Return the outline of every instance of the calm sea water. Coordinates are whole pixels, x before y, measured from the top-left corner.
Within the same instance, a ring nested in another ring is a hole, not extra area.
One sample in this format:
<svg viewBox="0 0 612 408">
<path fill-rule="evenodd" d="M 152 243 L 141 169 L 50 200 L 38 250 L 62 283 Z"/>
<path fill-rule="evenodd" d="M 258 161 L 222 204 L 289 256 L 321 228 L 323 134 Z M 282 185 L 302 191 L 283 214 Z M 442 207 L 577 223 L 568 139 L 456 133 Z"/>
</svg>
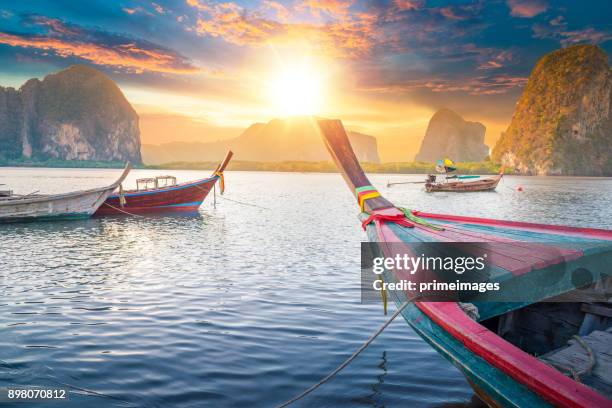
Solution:
<svg viewBox="0 0 612 408">
<path fill-rule="evenodd" d="M 268 407 L 283 402 L 320 379 L 346 358 L 385 320 L 381 305 L 359 304 L 359 248 L 365 236 L 358 223 L 355 202 L 338 174 L 293 174 L 228 172 L 226 199 L 218 197 L 215 209 L 209 196 L 197 217 L 114 217 L 80 221 L 0 225 L 0 387 L 15 385 L 71 388 L 71 400 L 64 407 L 203 407 Z M 399 318 L 345 371 L 295 406 L 373 406 L 468 407 L 473 394 L 461 374 L 414 334 L 405 322 Z M 531 221 L 612 228 L 612 179 L 506 177 L 493 193 L 425 194 L 419 184 L 385 187 L 387 181 L 421 180 L 423 176 L 374 175 L 371 179 L 390 200 L 414 209 Z M 117 177 L 119 170 L 20 169 L 0 168 L 0 180 L 18 192 L 58 192 L 103 185 Z M 202 177 L 209 172 L 174 171 L 180 181 Z M 131 185 L 135 178 L 167 172 L 139 170 L 133 171 L 125 185 Z"/>
</svg>

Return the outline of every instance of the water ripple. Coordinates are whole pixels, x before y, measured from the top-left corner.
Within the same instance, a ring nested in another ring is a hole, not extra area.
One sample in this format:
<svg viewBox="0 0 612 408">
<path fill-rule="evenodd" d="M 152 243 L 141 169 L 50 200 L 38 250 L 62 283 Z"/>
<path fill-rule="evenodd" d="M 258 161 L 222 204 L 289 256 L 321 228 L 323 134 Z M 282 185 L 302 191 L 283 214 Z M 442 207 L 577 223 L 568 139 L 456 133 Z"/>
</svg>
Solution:
<svg viewBox="0 0 612 408">
<path fill-rule="evenodd" d="M 0 384 L 50 386 L 66 383 L 75 393 L 67 406 L 124 407 L 272 406 L 299 393 L 337 366 L 384 321 L 380 305 L 359 304 L 359 247 L 365 237 L 356 220 L 355 203 L 337 174 L 286 174 L 229 172 L 227 197 L 272 209 L 242 206 L 229 200 L 218 200 L 217 209 L 207 202 L 196 217 L 112 217 L 71 222 L 0 225 Z M 462 375 L 398 320 L 358 359 L 337 378 L 302 402 L 302 406 L 441 406 L 469 406 L 472 394 Z M 426 195 L 413 185 L 382 191 L 396 202 L 414 208 L 534 221 L 612 227 L 611 211 L 604 201 L 612 189 L 611 181 L 507 177 L 496 193 L 465 195 Z M 56 169 L 46 170 L 8 169 L 0 174 L 0 182 L 29 190 L 67 191 L 77 185 L 90 188 L 114 179 L 115 170 L 85 170 L 74 178 L 75 171 Z M 203 177 L 201 172 L 176 172 L 181 180 Z M 154 175 L 154 171 L 136 170 L 129 178 Z M 389 176 L 375 175 L 373 183 L 383 187 Z M 522 195 L 513 189 L 518 184 L 525 186 Z"/>
</svg>

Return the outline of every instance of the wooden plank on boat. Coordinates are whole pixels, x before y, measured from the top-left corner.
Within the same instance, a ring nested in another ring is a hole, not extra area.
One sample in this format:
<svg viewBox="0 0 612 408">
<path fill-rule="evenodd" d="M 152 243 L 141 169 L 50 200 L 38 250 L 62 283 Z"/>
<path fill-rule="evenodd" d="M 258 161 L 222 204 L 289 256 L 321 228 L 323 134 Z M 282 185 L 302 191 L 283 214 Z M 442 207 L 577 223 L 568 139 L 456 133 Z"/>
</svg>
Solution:
<svg viewBox="0 0 612 408">
<path fill-rule="evenodd" d="M 606 317 L 612 317 L 612 308 L 599 305 L 591 304 L 584 304 L 580 307 L 582 311 L 588 313 Z"/>
<path fill-rule="evenodd" d="M 582 382 L 596 389 L 609 398 L 612 398 L 612 350 L 610 346 L 612 345 L 612 328 L 605 331 L 594 331 L 588 335 L 581 338 L 593 354 L 595 364 L 591 368 L 591 358 L 586 348 L 574 339 L 570 340 L 567 347 L 552 352 L 540 358 L 558 368 L 569 368 L 579 375 Z"/>
</svg>

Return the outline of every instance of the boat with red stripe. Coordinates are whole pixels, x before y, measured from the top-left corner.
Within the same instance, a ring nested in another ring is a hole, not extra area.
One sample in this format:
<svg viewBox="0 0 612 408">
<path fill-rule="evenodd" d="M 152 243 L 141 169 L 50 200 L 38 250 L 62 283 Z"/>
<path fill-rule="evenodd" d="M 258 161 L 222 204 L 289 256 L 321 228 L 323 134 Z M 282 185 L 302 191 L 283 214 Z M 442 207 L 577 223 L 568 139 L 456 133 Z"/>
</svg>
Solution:
<svg viewBox="0 0 612 408">
<path fill-rule="evenodd" d="M 408 253 L 415 243 L 482 243 L 495 245 L 489 281 L 515 283 L 517 288 L 531 294 L 533 300 L 521 302 L 476 302 L 468 304 L 451 301 L 421 301 L 409 291 L 392 291 L 391 295 L 398 306 L 412 300 L 402 311 L 402 315 L 416 333 L 461 371 L 479 397 L 491 407 L 612 407 L 612 305 L 608 302 L 588 302 L 581 298 L 567 302 L 551 303 L 546 301 L 557 296 L 574 296 L 576 291 L 596 281 L 605 294 L 610 292 L 612 255 L 612 231 L 603 229 L 561 226 L 429 213 L 398 207 L 383 197 L 370 183 L 355 156 L 342 124 L 339 120 L 318 120 L 327 147 L 351 191 L 355 192 L 363 227 L 380 255 L 393 259 L 401 246 Z M 577 278 L 582 270 L 578 265 L 586 265 L 598 279 L 582 282 Z M 385 282 L 397 282 L 404 278 L 401 271 L 386 270 L 383 274 Z M 567 275 L 558 273 L 561 267 L 572 272 Z M 546 286 L 541 282 L 554 282 Z"/>
<path fill-rule="evenodd" d="M 218 181 L 223 194 L 225 186 L 224 172 L 234 153 L 228 151 L 227 155 L 217 167 L 210 177 L 203 179 L 176 184 L 176 178 L 172 176 L 159 176 L 155 178 L 137 179 L 137 189 L 124 191 L 121 186 L 118 191 L 111 195 L 97 211 L 94 215 L 140 214 L 173 212 L 184 213 L 197 212 L 200 206 Z"/>
</svg>

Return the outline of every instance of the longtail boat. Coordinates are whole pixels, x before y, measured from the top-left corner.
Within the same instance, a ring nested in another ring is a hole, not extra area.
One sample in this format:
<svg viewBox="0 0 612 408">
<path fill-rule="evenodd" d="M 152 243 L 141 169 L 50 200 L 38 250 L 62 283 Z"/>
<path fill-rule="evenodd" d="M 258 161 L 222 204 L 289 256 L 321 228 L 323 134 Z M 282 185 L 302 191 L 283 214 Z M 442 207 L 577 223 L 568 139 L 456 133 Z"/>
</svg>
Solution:
<svg viewBox="0 0 612 408">
<path fill-rule="evenodd" d="M 115 194 L 109 196 L 104 203 L 98 210 L 95 215 L 139 214 L 165 212 L 196 212 L 215 184 L 219 181 L 222 193 L 225 187 L 224 171 L 234 154 L 229 150 L 223 161 L 219 164 L 210 177 L 184 183 L 176 184 L 176 178 L 172 176 L 160 176 L 153 178 L 137 179 L 137 189 L 124 191 L 121 187 Z"/>
<path fill-rule="evenodd" d="M 436 175 L 429 175 L 425 183 L 426 192 L 438 192 L 442 191 L 449 192 L 464 192 L 487 191 L 494 190 L 503 176 L 503 169 L 500 174 L 493 177 L 485 178 L 473 181 L 461 182 L 463 181 L 450 181 L 446 180 L 442 182 L 438 182 L 436 179 Z M 459 179 L 461 176 L 457 176 Z"/>
<path fill-rule="evenodd" d="M 91 217 L 105 201 L 110 194 L 121 184 L 131 170 L 131 166 L 129 162 L 121 175 L 115 182 L 108 186 L 98 188 L 58 194 L 35 194 L 17 195 L 5 190 L 0 196 L 0 222 L 44 221 L 49 220 L 76 219 Z"/>
<path fill-rule="evenodd" d="M 573 302 L 569 303 L 549 303 L 542 300 L 562 294 L 571 296 L 581 284 L 572 278 L 555 281 L 554 267 L 558 265 L 571 267 L 600 253 L 608 264 L 599 270 L 609 298 L 611 230 L 561 226 L 419 212 L 397 207 L 381 195 L 370 183 L 355 156 L 340 120 L 318 120 L 327 147 L 350 189 L 354 193 L 361 210 L 360 219 L 369 239 L 382 256 L 393 257 L 396 245 L 421 245 L 432 242 L 469 243 L 502 243 L 505 250 L 494 255 L 491 280 L 518 279 L 521 291 L 530 291 L 537 298 L 530 302 L 486 302 L 466 304 L 455 301 L 420 301 L 413 296 L 414 302 L 405 303 L 411 294 L 406 291 L 393 291 L 392 296 L 398 306 L 405 305 L 401 313 L 414 331 L 462 372 L 478 396 L 491 407 L 612 407 L 612 310 L 610 303 Z M 386 282 L 399 281 L 402 277 L 399 271 L 386 270 L 383 275 Z M 550 282 L 549 287 L 541 282 Z"/>
</svg>

